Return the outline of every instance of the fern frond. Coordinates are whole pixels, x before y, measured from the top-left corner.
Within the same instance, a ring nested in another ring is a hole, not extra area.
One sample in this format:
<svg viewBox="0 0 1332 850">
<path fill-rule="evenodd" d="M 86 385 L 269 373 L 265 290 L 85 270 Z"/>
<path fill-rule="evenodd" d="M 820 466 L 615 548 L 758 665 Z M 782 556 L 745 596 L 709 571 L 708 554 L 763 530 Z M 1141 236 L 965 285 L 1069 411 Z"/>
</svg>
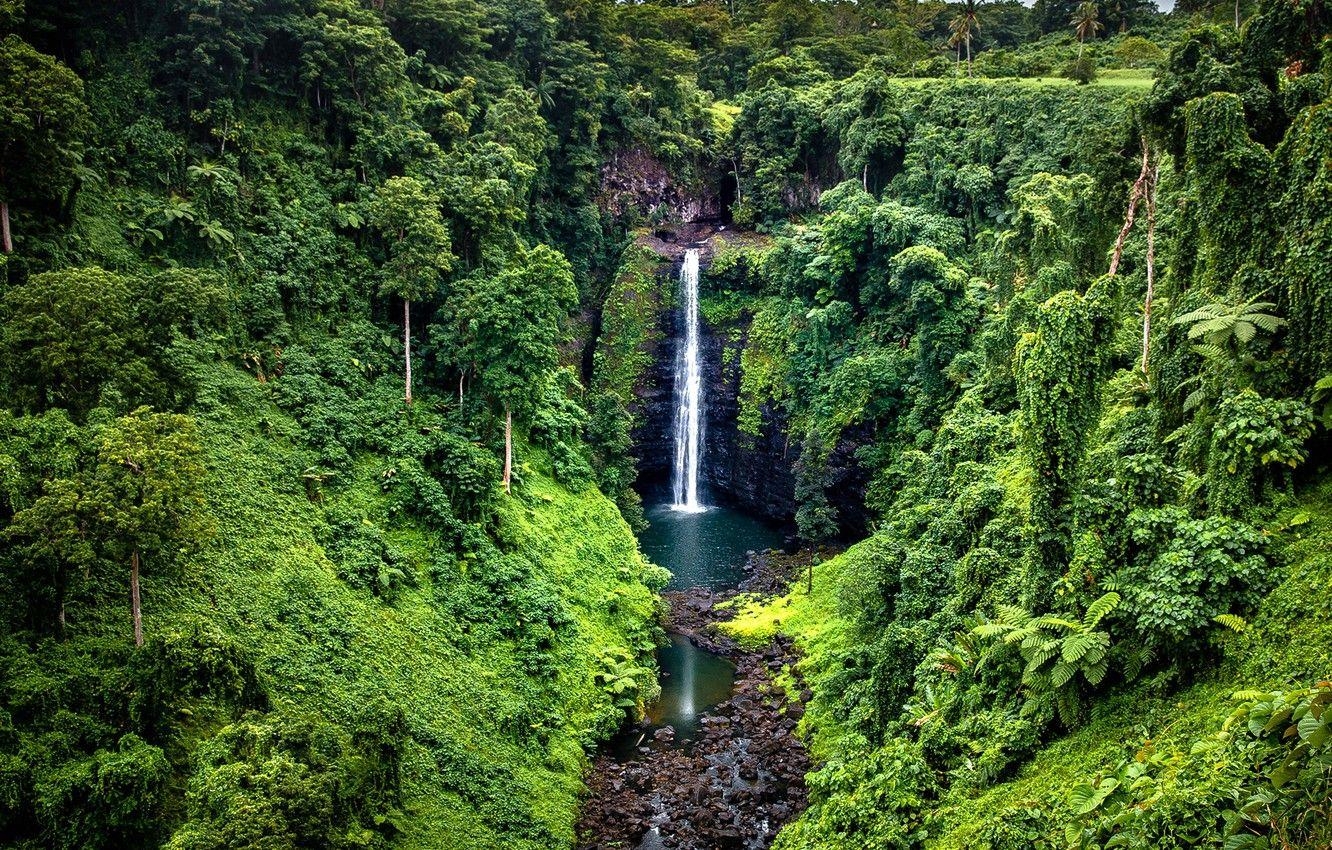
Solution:
<svg viewBox="0 0 1332 850">
<path fill-rule="evenodd" d="M 1185 398 L 1182 408 L 1184 412 L 1188 412 L 1199 406 L 1205 400 L 1206 396 L 1205 390 L 1201 387 L 1194 390 Z"/>
<path fill-rule="evenodd" d="M 1000 636 L 1012 631 L 1012 627 L 1006 624 L 991 622 L 977 625 L 971 633 L 980 638 L 989 639 Z"/>
<path fill-rule="evenodd" d="M 1044 636 L 1038 633 L 1031 636 L 1022 642 L 1022 658 L 1033 658 L 1042 653 L 1049 653 L 1053 655 L 1059 651 L 1059 639 Z"/>
<path fill-rule="evenodd" d="M 1171 323 L 1176 325 L 1189 324 L 1212 319 L 1224 313 L 1226 308 L 1222 305 L 1217 304 L 1213 304 L 1190 312 L 1175 318 Z"/>
<path fill-rule="evenodd" d="M 1069 682 L 1077 672 L 1077 665 L 1066 662 L 1060 662 L 1053 667 L 1050 674 L 1051 684 L 1056 689 L 1061 688 Z"/>
<path fill-rule="evenodd" d="M 1167 445 L 1186 436 L 1190 431 L 1191 427 L 1191 423 L 1186 423 L 1173 431 L 1162 440 L 1162 444 Z M 1190 395 L 1190 399 L 1196 394 L 1201 402 L 1202 394 L 1200 391 L 1196 391 Z"/>
<path fill-rule="evenodd" d="M 1244 304 L 1242 310 L 1244 314 L 1241 318 L 1247 318 L 1248 314 L 1257 313 L 1277 306 L 1275 302 L 1259 301 Z"/>
<path fill-rule="evenodd" d="M 1102 595 L 1089 606 L 1083 620 L 1083 627 L 1088 630 L 1094 629 L 1104 617 L 1111 613 L 1120 605 L 1122 598 L 1118 592 L 1112 590 Z"/>
<path fill-rule="evenodd" d="M 1135 680 L 1144 668 L 1154 660 L 1155 654 L 1153 649 L 1147 646 L 1143 646 L 1127 655 L 1124 667 L 1124 675 L 1127 680 Z"/>
<path fill-rule="evenodd" d="M 1231 316 L 1221 316 L 1197 323 L 1189 330 L 1188 338 L 1193 339 L 1205 334 L 1224 333 L 1231 330 L 1237 321 Z"/>
<path fill-rule="evenodd" d="M 1062 661 L 1070 663 L 1080 662 L 1096 644 L 1096 636 L 1088 633 L 1080 633 L 1069 636 L 1062 642 L 1061 653 Z"/>
<path fill-rule="evenodd" d="M 1251 323 L 1261 329 L 1270 333 L 1275 333 L 1279 328 L 1287 323 L 1285 319 L 1268 314 L 1258 313 L 1252 313 L 1241 317 L 1242 320 Z"/>
<path fill-rule="evenodd" d="M 1087 650 L 1082 659 L 1083 666 L 1095 664 L 1102 660 L 1106 655 L 1109 645 L 1109 638 L 1108 634 L 1101 632 L 1094 635 L 1097 639 L 1093 645 Z"/>
<path fill-rule="evenodd" d="M 1069 620 L 1053 615 L 1044 615 L 1037 618 L 1033 622 L 1041 628 L 1054 628 L 1061 629 L 1068 632 L 1079 632 L 1083 630 L 1081 623 Z"/>
<path fill-rule="evenodd" d="M 1084 666 L 1083 671 L 1084 677 L 1088 683 L 1094 686 L 1100 684 L 1103 680 L 1108 671 L 1108 660 L 1102 657 L 1098 662 Z"/>
<path fill-rule="evenodd" d="M 1213 621 L 1227 628 L 1236 633 L 1244 633 L 1248 627 L 1248 623 L 1244 618 L 1237 615 L 1227 613 L 1218 615 L 1212 618 Z"/>
<path fill-rule="evenodd" d="M 1230 699 L 1236 701 L 1252 702 L 1269 696 L 1268 692 L 1259 690 L 1250 689 L 1237 691 L 1231 694 Z"/>
<path fill-rule="evenodd" d="M 1055 696 L 1055 702 L 1058 714 L 1062 723 L 1069 729 L 1076 727 L 1080 711 L 1080 703 L 1075 689 L 1061 689 Z"/>
<path fill-rule="evenodd" d="M 1048 645 L 1039 649 L 1029 657 L 1028 669 L 1034 672 L 1042 667 L 1050 660 L 1058 656 L 1058 647 Z"/>
</svg>

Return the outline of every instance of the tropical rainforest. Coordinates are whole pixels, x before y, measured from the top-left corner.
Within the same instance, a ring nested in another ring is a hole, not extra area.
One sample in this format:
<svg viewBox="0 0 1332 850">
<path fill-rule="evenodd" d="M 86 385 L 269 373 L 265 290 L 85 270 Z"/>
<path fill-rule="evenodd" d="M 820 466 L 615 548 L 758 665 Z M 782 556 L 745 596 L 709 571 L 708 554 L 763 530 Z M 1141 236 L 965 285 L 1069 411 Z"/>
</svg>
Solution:
<svg viewBox="0 0 1332 850">
<path fill-rule="evenodd" d="M 666 572 L 640 554 L 642 389 L 675 294 L 662 239 L 710 221 L 700 309 L 738 356 L 737 441 L 782 440 L 794 481 L 793 546 L 817 554 L 783 594 L 734 598 L 721 629 L 747 645 L 793 638 L 804 685 L 778 670 L 772 686 L 811 689 L 800 732 L 813 758 L 808 808 L 776 838 L 782 848 L 1332 848 L 1332 7 L 1324 0 L 1189 0 L 1167 14 L 1144 0 L 692 0 L 0 0 L 0 846 L 19 848 L 411 848 L 544 850 L 571 846 L 590 756 L 655 698 Z M 849 462 L 859 473 L 849 493 L 832 470 Z"/>
</svg>

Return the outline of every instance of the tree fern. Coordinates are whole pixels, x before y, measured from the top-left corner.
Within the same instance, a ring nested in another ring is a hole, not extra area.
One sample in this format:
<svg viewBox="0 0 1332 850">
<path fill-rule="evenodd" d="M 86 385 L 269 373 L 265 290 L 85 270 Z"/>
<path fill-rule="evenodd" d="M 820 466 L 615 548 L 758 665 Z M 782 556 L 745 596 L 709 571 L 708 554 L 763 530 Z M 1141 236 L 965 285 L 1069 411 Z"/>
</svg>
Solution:
<svg viewBox="0 0 1332 850">
<path fill-rule="evenodd" d="M 1274 334 L 1286 321 L 1263 311 L 1276 306 L 1273 302 L 1247 302 L 1232 306 L 1220 302 L 1210 304 L 1175 318 L 1174 325 L 1189 325 L 1188 336 L 1190 340 L 1202 339 L 1204 345 L 1222 349 L 1233 339 L 1242 345 L 1252 341 L 1258 329 Z"/>
<path fill-rule="evenodd" d="M 1120 593 L 1112 590 L 1095 600 L 1079 620 L 1050 614 L 1035 616 L 1012 606 L 1001 607 L 995 620 L 977 625 L 971 631 L 971 637 L 984 640 L 1002 639 L 1003 645 L 1016 647 L 1025 662 L 1022 678 L 1029 704 L 1052 697 L 1063 723 L 1071 725 L 1081 707 L 1074 681 L 1080 672 L 1087 684 L 1094 687 L 1104 681 L 1109 669 L 1110 634 L 1097 628 L 1121 603 Z"/>
</svg>

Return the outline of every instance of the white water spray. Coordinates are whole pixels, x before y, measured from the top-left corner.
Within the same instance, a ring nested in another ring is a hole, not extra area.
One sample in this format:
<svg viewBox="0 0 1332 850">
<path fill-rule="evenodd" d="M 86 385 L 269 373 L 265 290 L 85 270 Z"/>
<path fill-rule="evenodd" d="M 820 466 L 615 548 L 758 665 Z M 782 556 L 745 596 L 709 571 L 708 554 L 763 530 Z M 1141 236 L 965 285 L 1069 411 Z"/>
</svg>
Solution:
<svg viewBox="0 0 1332 850">
<path fill-rule="evenodd" d="M 707 509 L 698 500 L 698 478 L 700 458 L 703 398 L 699 340 L 698 294 L 699 274 L 699 250 L 687 249 L 680 274 L 680 292 L 685 321 L 684 344 L 677 349 L 675 376 L 675 457 L 673 473 L 673 510 L 697 513 Z"/>
</svg>

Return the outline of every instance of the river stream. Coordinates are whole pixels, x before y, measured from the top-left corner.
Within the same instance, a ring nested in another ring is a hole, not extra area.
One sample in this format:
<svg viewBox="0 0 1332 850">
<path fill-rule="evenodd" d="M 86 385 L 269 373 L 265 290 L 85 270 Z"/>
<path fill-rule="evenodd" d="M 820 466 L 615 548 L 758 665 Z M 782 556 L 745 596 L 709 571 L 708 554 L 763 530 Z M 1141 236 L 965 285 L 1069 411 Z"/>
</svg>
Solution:
<svg viewBox="0 0 1332 850">
<path fill-rule="evenodd" d="M 657 652 L 662 693 L 639 724 L 616 737 L 596 761 L 587 782 L 590 793 L 579 824 L 580 846 L 589 850 L 636 847 L 640 850 L 708 850 L 730 847 L 752 850 L 767 849 L 780 826 L 804 808 L 807 755 L 794 733 L 806 696 L 793 701 L 773 681 L 773 673 L 793 667 L 795 656 L 790 641 L 779 638 L 762 651 L 747 651 L 710 629 L 717 616 L 713 605 L 754 581 L 747 571 L 767 574 L 766 588 L 774 586 L 768 551 L 782 544 L 782 532 L 742 513 L 708 503 L 702 475 L 707 463 L 702 436 L 708 401 L 702 385 L 699 337 L 700 250 L 688 249 L 680 272 L 680 300 L 685 335 L 677 340 L 672 441 L 675 449 L 670 502 L 648 510 L 648 527 L 639 537 L 646 557 L 673 573 L 665 595 L 671 606 L 666 625 L 670 641 Z"/>
</svg>

